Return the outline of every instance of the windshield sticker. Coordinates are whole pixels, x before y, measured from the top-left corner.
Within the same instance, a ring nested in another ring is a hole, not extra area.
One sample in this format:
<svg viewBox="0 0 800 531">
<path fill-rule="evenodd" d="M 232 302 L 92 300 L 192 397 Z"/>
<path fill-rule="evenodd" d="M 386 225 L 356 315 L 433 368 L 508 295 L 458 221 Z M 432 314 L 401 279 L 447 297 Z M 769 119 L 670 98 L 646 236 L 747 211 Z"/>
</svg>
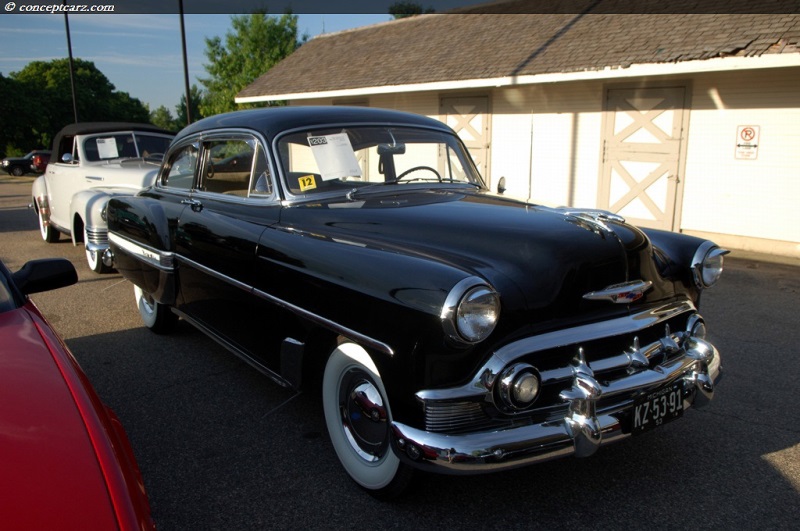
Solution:
<svg viewBox="0 0 800 531">
<path fill-rule="evenodd" d="M 301 191 L 305 191 L 317 188 L 316 180 L 314 175 L 307 175 L 298 178 L 299 185 Z"/>
<path fill-rule="evenodd" d="M 116 140 L 113 136 L 109 138 L 97 138 L 96 140 L 99 158 L 102 159 L 110 159 L 119 157 L 119 153 L 117 147 Z"/>
<path fill-rule="evenodd" d="M 323 180 L 342 179 L 346 177 L 361 177 L 362 173 L 348 136 L 345 132 L 331 135 L 317 136 L 309 136 L 308 141 Z"/>
</svg>

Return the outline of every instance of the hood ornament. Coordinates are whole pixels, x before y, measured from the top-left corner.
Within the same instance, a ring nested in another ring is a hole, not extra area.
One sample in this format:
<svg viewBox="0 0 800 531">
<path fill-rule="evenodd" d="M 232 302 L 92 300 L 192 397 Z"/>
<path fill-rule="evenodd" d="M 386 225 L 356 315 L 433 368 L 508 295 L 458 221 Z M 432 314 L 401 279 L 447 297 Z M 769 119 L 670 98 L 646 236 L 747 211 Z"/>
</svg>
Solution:
<svg viewBox="0 0 800 531">
<path fill-rule="evenodd" d="M 606 300 L 614 303 L 625 304 L 631 303 L 643 297 L 644 293 L 652 287 L 652 281 L 635 280 L 634 281 L 611 285 L 599 291 L 593 291 L 583 295 L 583 298 L 589 300 Z"/>
</svg>

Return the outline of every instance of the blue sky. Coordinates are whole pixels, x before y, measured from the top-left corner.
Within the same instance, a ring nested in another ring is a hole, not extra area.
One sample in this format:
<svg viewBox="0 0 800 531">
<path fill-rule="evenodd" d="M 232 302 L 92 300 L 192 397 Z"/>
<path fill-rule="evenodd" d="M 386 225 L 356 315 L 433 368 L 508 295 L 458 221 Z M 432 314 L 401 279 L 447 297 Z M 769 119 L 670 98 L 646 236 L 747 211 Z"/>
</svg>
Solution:
<svg viewBox="0 0 800 531">
<path fill-rule="evenodd" d="M 149 106 L 152 110 L 164 104 L 173 114 L 184 91 L 183 68 L 180 35 L 180 20 L 177 14 L 150 14 L 82 15 L 72 14 L 69 19 L 73 56 L 93 62 L 118 90 L 127 92 Z M 0 72 L 5 76 L 22 69 L 30 62 L 38 60 L 46 61 L 68 56 L 64 16 L 48 14 L 0 14 Z M 186 14 L 184 19 L 190 84 L 200 85 L 197 78 L 206 76 L 203 65 L 206 61 L 204 37 L 223 36 L 231 29 L 230 15 L 218 14 Z M 313 36 L 387 21 L 392 18 L 386 14 L 298 14 L 298 31 Z"/>
</svg>

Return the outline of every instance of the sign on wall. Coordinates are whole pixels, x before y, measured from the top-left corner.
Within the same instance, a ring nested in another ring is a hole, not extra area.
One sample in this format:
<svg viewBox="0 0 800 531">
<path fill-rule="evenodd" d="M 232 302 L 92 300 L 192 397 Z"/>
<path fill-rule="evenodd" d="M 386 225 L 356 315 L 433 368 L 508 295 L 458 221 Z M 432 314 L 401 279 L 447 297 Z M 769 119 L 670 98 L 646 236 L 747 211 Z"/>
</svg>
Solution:
<svg viewBox="0 0 800 531">
<path fill-rule="evenodd" d="M 754 125 L 737 126 L 735 159 L 753 160 L 757 158 L 760 132 L 760 126 Z"/>
</svg>

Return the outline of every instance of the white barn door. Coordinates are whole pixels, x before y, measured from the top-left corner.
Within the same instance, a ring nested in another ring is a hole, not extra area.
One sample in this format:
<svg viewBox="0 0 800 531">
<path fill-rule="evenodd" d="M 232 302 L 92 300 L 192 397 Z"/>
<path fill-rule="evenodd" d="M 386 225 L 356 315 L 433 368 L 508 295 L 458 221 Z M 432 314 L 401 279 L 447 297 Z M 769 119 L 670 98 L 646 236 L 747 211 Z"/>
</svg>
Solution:
<svg viewBox="0 0 800 531">
<path fill-rule="evenodd" d="M 605 104 L 604 132 L 599 207 L 620 214 L 633 224 L 667 230 L 676 230 L 680 217 L 680 195 L 685 153 L 684 125 L 688 117 L 687 92 L 686 87 L 664 87 L 620 89 L 607 89 Z"/>
<path fill-rule="evenodd" d="M 487 184 L 490 185 L 489 160 L 490 118 L 488 106 L 488 97 L 454 97 L 442 98 L 440 104 L 440 115 L 443 121 L 457 133 L 468 149 L 477 167 Z"/>
</svg>

